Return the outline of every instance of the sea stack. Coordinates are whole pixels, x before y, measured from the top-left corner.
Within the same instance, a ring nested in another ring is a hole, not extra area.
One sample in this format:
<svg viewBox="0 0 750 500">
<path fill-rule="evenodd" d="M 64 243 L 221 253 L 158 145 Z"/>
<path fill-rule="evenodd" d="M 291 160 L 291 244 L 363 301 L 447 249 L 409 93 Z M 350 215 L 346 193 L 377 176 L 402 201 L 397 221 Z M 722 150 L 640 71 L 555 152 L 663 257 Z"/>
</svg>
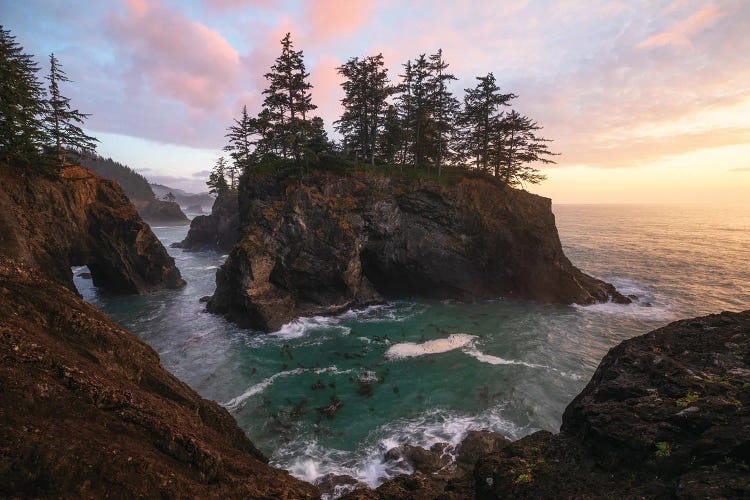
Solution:
<svg viewBox="0 0 750 500">
<path fill-rule="evenodd" d="M 293 181 L 277 175 L 245 175 L 239 187 L 239 222 L 243 235 L 217 274 L 217 290 L 208 304 L 209 311 L 222 314 L 239 325 L 268 332 L 299 316 L 329 314 L 395 297 L 416 297 L 470 301 L 500 297 L 560 304 L 590 304 L 609 301 L 629 303 L 613 286 L 579 271 L 564 255 L 551 209 L 551 201 L 482 176 L 465 176 L 452 185 L 365 173 L 341 175 L 317 171 Z"/>
</svg>

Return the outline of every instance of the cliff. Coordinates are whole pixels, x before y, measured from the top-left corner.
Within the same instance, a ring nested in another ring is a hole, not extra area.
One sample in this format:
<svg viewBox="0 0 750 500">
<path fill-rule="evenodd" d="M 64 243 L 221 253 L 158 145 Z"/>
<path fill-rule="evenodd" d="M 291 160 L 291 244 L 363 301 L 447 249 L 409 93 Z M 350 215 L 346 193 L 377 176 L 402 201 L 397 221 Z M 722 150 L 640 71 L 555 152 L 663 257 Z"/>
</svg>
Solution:
<svg viewBox="0 0 750 500">
<path fill-rule="evenodd" d="M 166 201 L 162 199 L 166 192 L 160 192 L 157 196 L 145 177 L 133 169 L 110 158 L 106 158 L 96 155 L 85 155 L 79 159 L 81 165 L 98 175 L 118 182 L 128 197 L 132 201 L 142 218 L 151 224 L 172 225 L 188 225 L 189 220 L 182 211 L 178 203 Z"/>
<path fill-rule="evenodd" d="M 0 458 L 0 490 L 3 497 L 170 498 L 317 498 L 317 489 L 267 465 L 264 457 L 249 441 L 226 410 L 203 398 L 163 369 L 156 352 L 60 284 L 12 260 L 0 257 Z"/>
<path fill-rule="evenodd" d="M 374 491 L 363 488 L 349 494 L 349 499 L 398 498 L 660 498 L 748 498 L 750 494 L 750 310 L 740 313 L 724 313 L 676 322 L 647 334 L 621 343 L 606 355 L 585 390 L 565 409 L 560 434 L 541 431 L 514 442 L 488 432 L 471 432 L 456 451 L 438 446 L 433 450 L 403 448 L 398 452 L 420 472 L 388 481 Z M 441 460 L 447 451 L 459 457 L 454 465 Z"/>
<path fill-rule="evenodd" d="M 150 186 L 157 199 L 163 199 L 168 193 L 172 193 L 176 201 L 185 212 L 192 213 L 203 213 L 210 210 L 210 208 L 215 201 L 214 196 L 207 192 L 197 193 L 189 193 L 181 189 L 167 186 L 161 184 L 151 183 Z"/>
<path fill-rule="evenodd" d="M 237 192 L 228 192 L 217 197 L 213 204 L 211 214 L 197 216 L 191 221 L 190 228 L 186 237 L 182 242 L 175 243 L 171 246 L 177 248 L 182 248 L 189 251 L 215 250 L 225 252 L 230 251 L 239 240 L 239 210 Z"/>
<path fill-rule="evenodd" d="M 582 273 L 564 256 L 548 199 L 503 186 L 485 178 L 465 178 L 453 186 L 366 174 L 345 177 L 316 172 L 299 181 L 286 181 L 272 175 L 246 175 L 241 179 L 239 197 L 241 238 L 217 274 L 217 288 L 207 307 L 240 325 L 266 331 L 273 330 L 298 316 L 326 314 L 379 301 L 384 297 L 419 297 L 468 300 L 505 297 L 555 303 L 588 304 L 605 301 L 630 302 L 611 285 Z"/>
<path fill-rule="evenodd" d="M 0 239 L 0 256 L 25 264 L 64 285 L 71 290 L 75 290 L 70 266 L 87 265 L 90 269 L 95 285 L 115 292 L 138 293 L 163 288 L 176 288 L 185 285 L 178 270 L 160 242 L 140 217 L 117 182 L 104 179 L 81 167 L 69 167 L 57 178 L 25 178 L 17 175 L 8 167 L 0 165 Z"/>
</svg>

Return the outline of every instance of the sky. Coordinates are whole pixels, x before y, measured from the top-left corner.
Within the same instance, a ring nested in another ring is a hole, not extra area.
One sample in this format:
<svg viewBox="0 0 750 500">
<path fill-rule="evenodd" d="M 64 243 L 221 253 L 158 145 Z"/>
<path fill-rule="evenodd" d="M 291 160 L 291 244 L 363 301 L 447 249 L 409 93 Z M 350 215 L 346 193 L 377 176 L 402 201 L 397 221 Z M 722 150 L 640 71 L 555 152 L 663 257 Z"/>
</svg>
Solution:
<svg viewBox="0 0 750 500">
<path fill-rule="evenodd" d="M 492 71 L 503 89 L 519 95 L 512 107 L 538 121 L 558 156 L 556 165 L 542 168 L 549 179 L 526 189 L 552 198 L 554 203 L 676 203 L 743 204 L 750 200 L 750 1 L 644 0 L 505 0 L 501 1 L 437 0 L 91 0 L 0 0 L 0 21 L 46 69 L 48 53 L 55 52 L 72 82 L 63 89 L 78 109 L 91 114 L 86 128 L 100 140 L 98 151 L 138 170 L 152 181 L 197 192 L 205 190 L 206 172 L 221 154 L 226 128 L 246 104 L 251 112 L 259 111 L 266 73 L 280 51 L 279 40 L 290 31 L 296 48 L 303 50 L 313 89 L 313 99 L 330 132 L 340 112 L 341 80 L 334 69 L 351 57 L 383 53 L 392 80 L 396 80 L 404 61 L 441 48 L 458 80 L 453 89 L 458 96 L 475 84 L 475 77 Z"/>
</svg>

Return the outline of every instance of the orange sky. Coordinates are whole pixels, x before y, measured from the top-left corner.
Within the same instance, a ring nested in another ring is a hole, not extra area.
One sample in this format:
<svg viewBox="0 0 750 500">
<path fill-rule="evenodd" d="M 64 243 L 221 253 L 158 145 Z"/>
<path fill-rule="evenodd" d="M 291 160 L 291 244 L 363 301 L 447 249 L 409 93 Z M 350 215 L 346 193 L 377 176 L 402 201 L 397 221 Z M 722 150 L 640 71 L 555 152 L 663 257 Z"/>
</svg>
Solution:
<svg viewBox="0 0 750 500">
<path fill-rule="evenodd" d="M 225 129 L 244 104 L 254 113 L 262 100 L 263 77 L 278 51 L 278 39 L 290 30 L 297 47 L 304 50 L 313 88 L 313 100 L 330 131 L 340 112 L 341 90 L 335 68 L 349 57 L 382 52 L 393 80 L 407 59 L 441 48 L 459 79 L 453 90 L 458 94 L 474 83 L 474 76 L 493 71 L 502 87 L 519 95 L 513 107 L 541 123 L 558 156 L 558 165 L 545 170 L 549 180 L 529 190 L 551 197 L 555 203 L 748 203 L 750 180 L 750 0 L 650 0 L 506 0 L 499 2 L 476 0 L 187 0 L 181 3 L 164 0 L 81 1 L 76 8 L 51 0 L 29 0 L 4 6 L 3 23 L 40 62 L 53 50 L 74 82 L 66 89 L 77 108 L 92 115 L 86 125 L 101 141 L 100 152 L 136 168 L 155 181 L 193 190 L 202 190 L 206 171 L 222 151 Z"/>
</svg>

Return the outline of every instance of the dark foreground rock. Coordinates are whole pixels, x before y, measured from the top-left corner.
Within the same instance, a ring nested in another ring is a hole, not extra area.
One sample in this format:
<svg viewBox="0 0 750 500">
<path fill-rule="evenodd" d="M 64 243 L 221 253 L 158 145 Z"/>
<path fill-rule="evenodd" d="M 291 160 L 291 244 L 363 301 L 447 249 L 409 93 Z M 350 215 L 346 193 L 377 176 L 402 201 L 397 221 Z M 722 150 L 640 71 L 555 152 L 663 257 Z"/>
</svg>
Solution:
<svg viewBox="0 0 750 500">
<path fill-rule="evenodd" d="M 302 180 L 286 181 L 270 175 L 244 176 L 240 184 L 239 203 L 242 237 L 217 275 L 217 289 L 207 308 L 241 325 L 265 331 L 273 330 L 298 316 L 328 314 L 380 301 L 382 297 L 415 296 L 440 299 L 478 300 L 486 298 L 509 297 L 545 302 L 589 304 L 611 300 L 623 303 L 631 302 L 611 285 L 580 272 L 563 254 L 549 199 L 503 186 L 484 178 L 465 178 L 456 185 L 448 187 L 425 181 L 412 181 L 369 174 L 344 177 L 314 172 Z M 193 239 L 201 244 L 216 240 L 209 223 Z"/>
<path fill-rule="evenodd" d="M 213 402 L 205 400 L 162 368 L 158 356 L 152 349 L 63 286 L 8 259 L 0 259 L 0 459 L 0 497 L 175 498 L 307 498 L 319 496 L 316 488 L 270 466 L 239 428 L 227 411 Z"/>
<path fill-rule="evenodd" d="M 587 387 L 566 409 L 559 435 L 542 430 L 513 443 L 487 432 L 470 433 L 458 449 L 458 467 L 444 469 L 436 474 L 401 475 L 373 490 L 359 489 L 344 498 L 399 498 L 425 499 L 502 498 L 750 498 L 750 310 L 742 313 L 725 313 L 677 322 L 643 336 L 626 341 L 611 350 L 603 360 Z"/>
<path fill-rule="evenodd" d="M 10 168 L 0 165 L 0 256 L 22 263 L 75 291 L 71 266 L 88 265 L 95 286 L 118 292 L 135 293 L 164 288 L 176 288 L 184 285 L 179 271 L 161 243 L 142 219 L 117 182 L 104 179 L 80 167 L 68 167 L 58 179 L 38 178 L 29 179 L 16 175 Z"/>
<path fill-rule="evenodd" d="M 148 200 L 132 200 L 137 209 L 142 219 L 152 225 L 189 225 L 190 221 L 182 210 L 178 203 L 164 200 L 152 199 Z"/>
<path fill-rule="evenodd" d="M 211 214 L 197 216 L 192 220 L 187 236 L 182 242 L 174 243 L 172 247 L 193 251 L 214 250 L 226 252 L 232 249 L 239 239 L 239 213 L 237 193 L 231 192 L 219 196 L 214 202 Z"/>
</svg>

